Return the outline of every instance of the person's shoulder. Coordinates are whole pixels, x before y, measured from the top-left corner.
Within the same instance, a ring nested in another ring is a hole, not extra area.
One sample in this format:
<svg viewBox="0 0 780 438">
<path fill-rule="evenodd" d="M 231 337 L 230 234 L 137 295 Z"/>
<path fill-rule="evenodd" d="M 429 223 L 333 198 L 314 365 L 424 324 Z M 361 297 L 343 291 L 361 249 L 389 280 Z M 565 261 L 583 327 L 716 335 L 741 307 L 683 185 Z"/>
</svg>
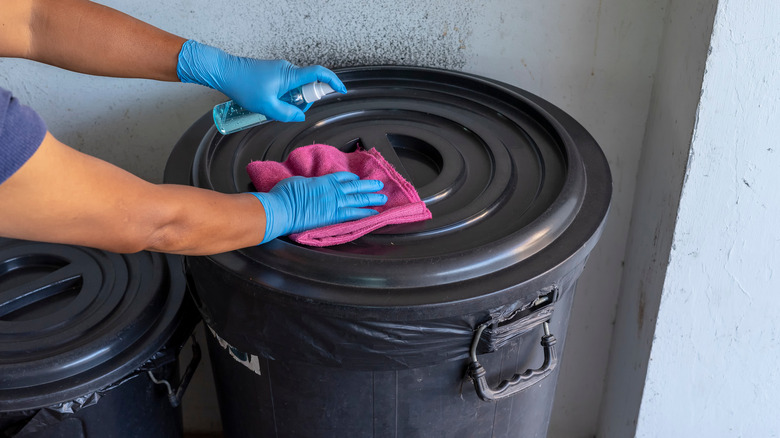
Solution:
<svg viewBox="0 0 780 438">
<path fill-rule="evenodd" d="M 19 101 L 14 98 L 11 91 L 0 86 L 0 121 L 5 121 L 10 106 L 14 103 Z"/>
<path fill-rule="evenodd" d="M 10 100 L 12 98 L 12 94 L 11 91 L 0 86 L 0 104 L 7 104 Z"/>
<path fill-rule="evenodd" d="M 47 131 L 45 124 L 39 115 L 31 108 L 21 104 L 18 99 L 14 98 L 9 90 L 0 87 L 0 185 L 17 171 L 36 151 L 45 137 Z"/>
</svg>

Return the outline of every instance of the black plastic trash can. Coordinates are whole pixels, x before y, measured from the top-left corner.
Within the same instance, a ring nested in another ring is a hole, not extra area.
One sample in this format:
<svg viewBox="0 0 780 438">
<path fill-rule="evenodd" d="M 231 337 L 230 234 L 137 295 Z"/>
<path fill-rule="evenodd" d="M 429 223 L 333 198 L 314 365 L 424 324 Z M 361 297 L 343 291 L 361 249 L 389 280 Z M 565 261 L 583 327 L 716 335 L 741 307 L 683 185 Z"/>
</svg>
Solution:
<svg viewBox="0 0 780 438">
<path fill-rule="evenodd" d="M 209 349 L 226 437 L 543 437 L 547 433 L 560 357 L 577 279 L 600 234 L 610 202 L 612 177 L 600 148 L 584 128 L 555 106 L 529 93 L 500 82 L 463 73 L 424 68 L 383 66 L 348 68 L 337 71 L 349 90 L 347 95 L 329 95 L 309 109 L 305 123 L 270 123 L 224 137 L 215 131 L 208 113 L 185 132 L 169 157 L 165 180 L 230 193 L 253 190 L 244 166 L 253 160 L 283 160 L 295 147 L 324 142 L 348 152 L 358 147 L 378 149 L 416 188 L 434 215 L 430 221 L 386 227 L 348 244 L 324 248 L 304 247 L 282 237 L 259 247 L 206 257 L 188 257 L 186 262 L 196 303 L 210 330 Z"/>
<path fill-rule="evenodd" d="M 179 352 L 200 318 L 187 293 L 182 258 L 145 252 L 122 255 L 87 248 L 0 238 L 0 436 L 20 438 L 168 438 L 182 436 L 181 397 L 200 357 L 197 344 L 193 344 L 192 362 L 179 380 Z"/>
</svg>

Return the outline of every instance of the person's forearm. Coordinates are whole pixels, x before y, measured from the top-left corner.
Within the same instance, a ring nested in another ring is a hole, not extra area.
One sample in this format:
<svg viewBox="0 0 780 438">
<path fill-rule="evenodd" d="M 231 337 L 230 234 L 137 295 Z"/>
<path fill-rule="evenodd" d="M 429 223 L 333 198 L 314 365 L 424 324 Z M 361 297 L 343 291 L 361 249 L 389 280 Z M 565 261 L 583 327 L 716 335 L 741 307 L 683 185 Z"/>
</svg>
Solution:
<svg viewBox="0 0 780 438">
<path fill-rule="evenodd" d="M 84 0 L 5 0 L 0 14 L 0 41 L 0 56 L 22 57 L 79 72 L 96 75 L 178 81 L 176 70 L 178 54 L 185 39 L 171 34 L 111 8 Z"/>
<path fill-rule="evenodd" d="M 167 204 L 168 216 L 160 217 L 149 229 L 154 231 L 153 238 L 145 244 L 144 250 L 191 255 L 208 255 L 257 245 L 263 240 L 265 227 L 265 216 L 262 205 L 252 194 L 225 194 L 187 186 L 171 185 L 157 185 L 158 202 Z"/>
<path fill-rule="evenodd" d="M 146 250 L 193 255 L 212 254 L 260 244 L 265 234 L 265 214 L 261 203 L 251 194 L 226 194 L 186 186 L 154 185 L 108 163 L 73 150 L 48 134 L 39 149 L 25 165 L 0 186 L 0 236 L 88 246 L 124 253 Z"/>
</svg>

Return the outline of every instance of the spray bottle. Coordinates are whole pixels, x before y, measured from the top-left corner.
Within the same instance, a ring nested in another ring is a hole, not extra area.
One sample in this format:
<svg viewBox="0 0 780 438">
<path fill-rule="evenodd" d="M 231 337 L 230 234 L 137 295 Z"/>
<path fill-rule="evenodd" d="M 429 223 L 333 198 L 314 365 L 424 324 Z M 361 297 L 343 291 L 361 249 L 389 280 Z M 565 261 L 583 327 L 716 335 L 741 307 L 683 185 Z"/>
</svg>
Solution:
<svg viewBox="0 0 780 438">
<path fill-rule="evenodd" d="M 213 117 L 216 128 L 221 134 L 226 135 L 267 122 L 272 121 L 268 117 L 262 114 L 250 112 L 237 104 L 233 100 L 216 105 L 213 109 Z M 313 82 L 293 89 L 281 96 L 279 100 L 292 104 L 303 110 L 307 105 L 320 99 L 327 94 L 335 92 L 327 83 L 319 82 Z"/>
</svg>

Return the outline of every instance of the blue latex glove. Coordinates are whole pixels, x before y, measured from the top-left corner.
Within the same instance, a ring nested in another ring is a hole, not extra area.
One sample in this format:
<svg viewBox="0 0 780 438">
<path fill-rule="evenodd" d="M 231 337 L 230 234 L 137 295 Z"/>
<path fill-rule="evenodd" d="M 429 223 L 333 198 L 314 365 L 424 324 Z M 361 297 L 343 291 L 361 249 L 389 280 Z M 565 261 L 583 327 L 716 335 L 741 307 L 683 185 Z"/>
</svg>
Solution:
<svg viewBox="0 0 780 438">
<path fill-rule="evenodd" d="M 331 174 L 308 178 L 297 176 L 282 180 L 267 193 L 252 193 L 264 206 L 266 218 L 265 236 L 261 244 L 278 237 L 328 225 L 364 218 L 377 214 L 376 210 L 363 207 L 384 205 L 388 200 L 385 194 L 373 193 L 383 189 L 383 182 L 376 180 L 360 180 L 358 176 L 349 172 L 337 172 Z"/>
<path fill-rule="evenodd" d="M 261 60 L 230 55 L 220 49 L 188 40 L 183 45 L 178 57 L 177 74 L 181 82 L 199 84 L 213 88 L 225 94 L 247 110 L 265 115 L 271 119 L 284 122 L 305 120 L 303 111 L 293 105 L 281 101 L 277 99 L 292 89 L 311 82 L 320 81 L 328 84 L 336 91 L 346 94 L 346 87 L 333 72 L 321 66 L 298 67 L 284 60 Z"/>
</svg>

